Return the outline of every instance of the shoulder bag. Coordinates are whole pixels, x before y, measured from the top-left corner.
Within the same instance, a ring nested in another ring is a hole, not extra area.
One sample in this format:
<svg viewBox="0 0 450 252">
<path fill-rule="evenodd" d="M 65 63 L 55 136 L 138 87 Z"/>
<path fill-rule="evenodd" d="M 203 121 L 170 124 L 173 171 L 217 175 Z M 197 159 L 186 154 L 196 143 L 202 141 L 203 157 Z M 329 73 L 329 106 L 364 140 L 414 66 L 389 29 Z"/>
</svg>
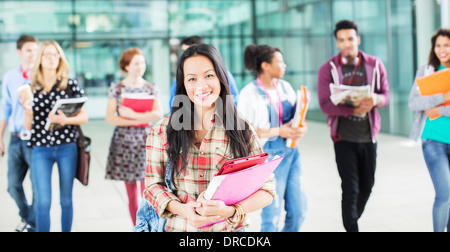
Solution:
<svg viewBox="0 0 450 252">
<path fill-rule="evenodd" d="M 90 157 L 91 143 L 91 139 L 83 134 L 81 127 L 78 125 L 73 125 L 78 133 L 77 145 L 78 149 L 78 162 L 76 174 L 76 179 L 80 181 L 83 185 L 87 186 L 89 181 L 89 173 L 90 163 L 91 155 Z M 71 97 L 73 96 L 71 88 L 67 87 L 66 90 L 69 96 Z"/>
<path fill-rule="evenodd" d="M 73 126 L 76 127 L 79 134 L 78 135 L 77 145 L 78 149 L 78 163 L 76 175 L 76 179 L 78 179 L 83 185 L 87 186 L 89 181 L 89 176 L 90 160 L 91 158 L 90 154 L 91 146 L 91 139 L 88 137 L 84 136 L 80 126 Z"/>
</svg>

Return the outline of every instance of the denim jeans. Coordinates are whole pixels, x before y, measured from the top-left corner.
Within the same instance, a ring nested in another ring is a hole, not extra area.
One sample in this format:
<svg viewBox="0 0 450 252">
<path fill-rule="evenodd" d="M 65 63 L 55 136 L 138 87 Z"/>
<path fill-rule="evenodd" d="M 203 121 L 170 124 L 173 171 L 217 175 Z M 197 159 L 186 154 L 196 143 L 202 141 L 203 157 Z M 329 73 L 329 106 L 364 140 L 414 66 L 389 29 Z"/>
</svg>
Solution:
<svg viewBox="0 0 450 252">
<path fill-rule="evenodd" d="M 11 135 L 8 152 L 8 188 L 7 190 L 15 202 L 19 209 L 19 216 L 34 228 L 35 224 L 35 216 L 34 205 L 36 197 L 34 187 L 34 183 L 31 183 L 33 196 L 32 198 L 31 205 L 29 205 L 24 192 L 23 186 L 23 182 L 26 176 L 28 170 L 30 170 L 30 178 L 31 176 L 32 150 L 27 147 L 27 141 L 23 141 L 18 137 Z"/>
<path fill-rule="evenodd" d="M 51 187 L 53 166 L 55 162 L 58 166 L 59 178 L 61 213 L 61 223 L 63 232 L 70 232 L 73 218 L 72 192 L 74 180 L 76 172 L 78 159 L 78 149 L 75 143 L 59 145 L 48 147 L 34 147 L 32 154 L 32 162 L 33 178 L 35 185 L 37 198 L 36 205 L 36 231 L 41 232 L 46 232 L 50 231 L 50 212 L 52 197 L 52 191 Z"/>
<path fill-rule="evenodd" d="M 300 154 L 297 148 L 292 148 L 286 147 L 286 141 L 279 137 L 275 140 L 266 142 L 263 150 L 269 154 L 268 160 L 272 160 L 275 155 L 284 156 L 283 160 L 274 172 L 276 183 L 276 196 L 271 204 L 263 209 L 261 215 L 262 221 L 261 228 L 261 232 L 276 232 L 278 229 L 284 199 L 284 208 L 286 212 L 284 227 L 281 232 L 298 232 L 304 220 L 307 209 L 307 201 L 301 180 L 301 175 Z"/>
<path fill-rule="evenodd" d="M 433 207 L 433 227 L 435 232 L 444 232 L 446 227 L 448 233 L 450 230 L 449 220 L 450 202 L 450 144 L 447 144 L 431 140 L 424 139 L 422 145 L 423 153 L 433 184 L 435 191 L 435 199 Z"/>
</svg>

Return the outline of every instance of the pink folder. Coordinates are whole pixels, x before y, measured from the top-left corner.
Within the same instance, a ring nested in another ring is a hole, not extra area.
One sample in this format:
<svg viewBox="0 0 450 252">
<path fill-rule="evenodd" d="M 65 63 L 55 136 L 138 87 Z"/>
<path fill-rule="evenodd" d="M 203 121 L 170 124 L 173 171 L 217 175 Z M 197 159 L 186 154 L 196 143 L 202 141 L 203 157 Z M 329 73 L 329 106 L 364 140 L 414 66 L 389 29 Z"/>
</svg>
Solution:
<svg viewBox="0 0 450 252">
<path fill-rule="evenodd" d="M 238 203 L 247 198 L 259 190 L 278 166 L 281 162 L 284 157 L 279 157 L 273 160 L 247 169 L 232 173 L 227 174 L 221 176 L 226 176 L 223 180 L 211 200 L 219 200 L 223 201 L 226 205 L 230 205 Z M 225 221 L 225 219 L 220 221 L 209 223 L 200 228 L 206 227 L 219 222 Z"/>
</svg>

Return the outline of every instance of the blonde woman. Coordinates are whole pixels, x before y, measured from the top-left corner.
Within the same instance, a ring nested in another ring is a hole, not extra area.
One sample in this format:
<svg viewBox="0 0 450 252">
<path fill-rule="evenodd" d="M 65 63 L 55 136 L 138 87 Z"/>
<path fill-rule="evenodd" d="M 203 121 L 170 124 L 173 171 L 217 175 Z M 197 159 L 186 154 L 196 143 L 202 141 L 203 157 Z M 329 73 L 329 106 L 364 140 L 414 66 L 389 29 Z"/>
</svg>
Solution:
<svg viewBox="0 0 450 252">
<path fill-rule="evenodd" d="M 52 196 L 51 181 L 53 164 L 57 163 L 59 175 L 61 214 L 61 224 L 63 232 L 71 232 L 73 214 L 72 195 L 73 183 L 76 173 L 78 149 L 76 143 L 78 135 L 77 130 L 73 125 L 80 125 L 88 122 L 88 117 L 84 107 L 76 116 L 66 117 L 63 112 L 51 113 L 52 108 L 58 99 L 81 97 L 84 96 L 84 91 L 80 89 L 75 80 L 68 79 L 69 67 L 63 51 L 58 43 L 54 41 L 46 41 L 39 47 L 37 58 L 33 68 L 31 82 L 34 98 L 31 105 L 23 104 L 25 108 L 25 127 L 31 131 L 31 138 L 28 144 L 32 149 L 32 173 L 37 197 L 36 212 L 36 232 L 50 232 L 50 209 Z M 47 118 L 53 123 L 65 124 L 63 128 L 52 130 L 45 130 L 45 125 Z"/>
</svg>

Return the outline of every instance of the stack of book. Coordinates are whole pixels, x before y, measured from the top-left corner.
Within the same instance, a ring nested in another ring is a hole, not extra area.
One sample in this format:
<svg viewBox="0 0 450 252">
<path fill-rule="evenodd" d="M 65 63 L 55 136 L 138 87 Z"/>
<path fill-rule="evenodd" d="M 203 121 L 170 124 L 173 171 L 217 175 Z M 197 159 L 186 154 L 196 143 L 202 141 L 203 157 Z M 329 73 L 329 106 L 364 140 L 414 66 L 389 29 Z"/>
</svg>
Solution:
<svg viewBox="0 0 450 252">
<path fill-rule="evenodd" d="M 306 86 L 302 85 L 298 91 L 297 89 L 297 98 L 296 109 L 291 127 L 298 127 L 296 128 L 302 127 L 303 124 L 305 120 L 308 109 L 310 103 L 311 97 L 310 93 Z M 294 141 L 291 139 L 287 139 L 286 146 L 291 148 L 295 148 L 297 145 L 298 141 Z"/>
</svg>

